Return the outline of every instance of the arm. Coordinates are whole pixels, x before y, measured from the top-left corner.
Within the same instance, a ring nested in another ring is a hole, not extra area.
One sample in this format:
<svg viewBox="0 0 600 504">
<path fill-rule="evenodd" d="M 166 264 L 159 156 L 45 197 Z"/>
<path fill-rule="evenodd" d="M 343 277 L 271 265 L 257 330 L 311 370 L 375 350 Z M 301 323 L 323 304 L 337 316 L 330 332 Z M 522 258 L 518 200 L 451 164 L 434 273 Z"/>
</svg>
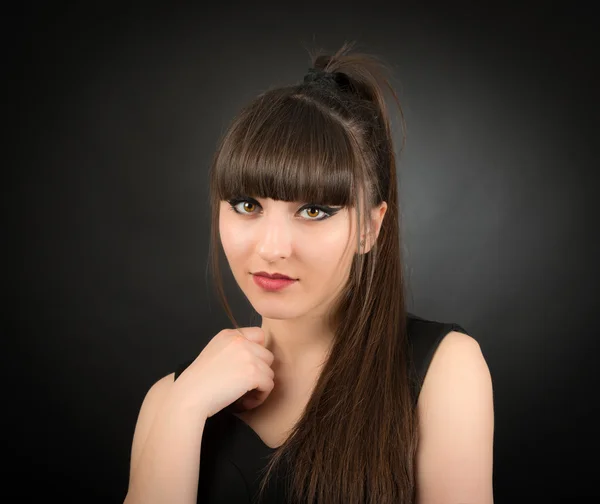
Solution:
<svg viewBox="0 0 600 504">
<path fill-rule="evenodd" d="M 425 378 L 417 406 L 420 424 L 419 431 L 420 438 L 417 456 L 417 504 L 493 504 L 493 490 L 492 479 L 494 422 L 493 395 L 491 375 L 478 343 L 473 337 L 454 331 L 444 337 L 435 354 Z"/>
<path fill-rule="evenodd" d="M 202 412 L 187 405 L 177 386 L 179 380 L 174 382 L 173 373 L 157 381 L 148 391 L 140 409 L 132 444 L 129 486 L 124 504 L 165 504 L 169 503 L 188 504 L 196 503 L 198 488 L 201 443 L 206 417 Z"/>
</svg>

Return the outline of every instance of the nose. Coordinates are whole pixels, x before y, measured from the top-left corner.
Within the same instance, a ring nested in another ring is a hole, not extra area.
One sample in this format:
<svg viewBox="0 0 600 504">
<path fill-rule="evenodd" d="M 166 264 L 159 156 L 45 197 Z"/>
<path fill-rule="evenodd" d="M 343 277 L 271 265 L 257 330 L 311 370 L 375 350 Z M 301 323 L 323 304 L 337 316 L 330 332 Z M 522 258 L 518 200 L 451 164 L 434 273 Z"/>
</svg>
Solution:
<svg viewBox="0 0 600 504">
<path fill-rule="evenodd" d="M 265 261 L 270 262 L 289 256 L 291 254 L 293 237 L 290 219 L 286 209 L 282 208 L 275 211 L 271 208 L 269 213 L 265 212 L 265 216 L 261 219 L 260 228 L 258 232 L 257 252 Z"/>
</svg>

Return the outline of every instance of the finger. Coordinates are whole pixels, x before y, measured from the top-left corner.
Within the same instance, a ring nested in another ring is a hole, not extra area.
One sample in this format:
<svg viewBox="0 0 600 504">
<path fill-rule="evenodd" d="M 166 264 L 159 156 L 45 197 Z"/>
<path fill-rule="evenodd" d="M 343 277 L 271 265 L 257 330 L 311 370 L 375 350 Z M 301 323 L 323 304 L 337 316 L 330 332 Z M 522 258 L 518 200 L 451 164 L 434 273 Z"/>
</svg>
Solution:
<svg viewBox="0 0 600 504">
<path fill-rule="evenodd" d="M 235 330 L 248 340 L 264 346 L 265 336 L 263 330 L 259 327 L 250 327 L 241 327 Z"/>
<path fill-rule="evenodd" d="M 249 340 L 245 340 L 244 342 L 247 343 L 248 347 L 256 357 L 258 357 L 261 361 L 265 362 L 269 366 L 271 366 L 274 360 L 274 356 L 272 352 L 259 344 Z"/>
<path fill-rule="evenodd" d="M 257 389 L 252 391 L 253 393 L 252 395 L 243 399 L 243 403 L 245 407 L 256 407 L 263 403 L 271 393 L 274 387 L 274 381 L 267 377 L 263 377 Z"/>
<path fill-rule="evenodd" d="M 275 377 L 274 371 L 268 364 L 261 360 L 258 360 L 257 363 L 261 371 L 261 375 L 267 376 L 270 380 L 274 380 L 274 375 Z"/>
</svg>

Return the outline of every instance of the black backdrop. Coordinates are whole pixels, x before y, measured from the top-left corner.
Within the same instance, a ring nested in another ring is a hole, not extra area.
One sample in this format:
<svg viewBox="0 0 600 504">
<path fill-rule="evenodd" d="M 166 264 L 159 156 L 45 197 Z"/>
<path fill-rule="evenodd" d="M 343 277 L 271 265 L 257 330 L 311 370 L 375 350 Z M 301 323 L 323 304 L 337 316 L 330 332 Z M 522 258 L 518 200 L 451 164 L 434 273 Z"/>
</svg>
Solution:
<svg viewBox="0 0 600 504">
<path fill-rule="evenodd" d="M 598 119 L 594 16 L 573 3 L 556 7 L 527 3 L 486 5 L 450 2 L 436 6 L 411 2 L 325 3 L 252 3 L 179 7 L 144 3 L 83 5 L 29 3 L 3 17 L 5 106 L 4 214 L 7 218 L 5 301 L 5 407 L 10 421 L 5 430 L 8 464 L 25 478 L 14 486 L 22 500 L 50 494 L 63 502 L 122 502 L 126 494 L 130 444 L 139 407 L 148 386 L 198 351 L 219 330 L 230 325 L 205 280 L 208 239 L 207 169 L 217 138 L 232 115 L 253 96 L 270 85 L 299 81 L 309 65 L 305 46 L 335 49 L 345 40 L 357 40 L 363 49 L 380 54 L 394 64 L 407 124 L 407 143 L 399 166 L 410 310 L 423 317 L 460 323 L 480 341 L 494 378 L 496 426 L 494 479 L 496 502 L 574 502 L 597 495 L 597 394 L 593 387 L 597 354 L 598 255 L 596 210 Z M 248 322 L 249 307 L 230 282 L 229 294 L 241 322 Z"/>
</svg>

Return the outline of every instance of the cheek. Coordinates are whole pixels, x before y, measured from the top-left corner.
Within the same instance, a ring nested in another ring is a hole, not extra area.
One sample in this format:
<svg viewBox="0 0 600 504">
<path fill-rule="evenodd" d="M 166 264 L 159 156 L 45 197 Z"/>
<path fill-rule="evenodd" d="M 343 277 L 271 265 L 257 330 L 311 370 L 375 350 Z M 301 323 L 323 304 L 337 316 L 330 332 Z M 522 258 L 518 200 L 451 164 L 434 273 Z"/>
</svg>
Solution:
<svg viewBox="0 0 600 504">
<path fill-rule="evenodd" d="M 228 242 L 226 243 L 232 247 L 239 247 L 245 240 L 245 233 L 248 234 L 248 226 L 244 223 L 243 219 L 237 218 L 233 211 L 229 208 L 222 208 L 220 212 L 219 221 L 219 230 L 223 243 Z"/>
<path fill-rule="evenodd" d="M 246 249 L 249 243 L 247 237 L 244 233 L 246 230 L 231 219 L 229 219 L 224 215 L 219 222 L 219 230 L 221 242 L 226 256 L 228 260 L 233 261 L 247 253 Z"/>
<path fill-rule="evenodd" d="M 321 278 L 329 278 L 339 274 L 344 270 L 344 266 L 352 256 L 351 252 L 348 248 L 348 232 L 344 229 L 336 229 L 332 228 L 325 233 L 320 233 L 309 239 L 301 241 L 298 245 L 298 250 L 303 262 L 310 266 L 315 275 Z"/>
</svg>

